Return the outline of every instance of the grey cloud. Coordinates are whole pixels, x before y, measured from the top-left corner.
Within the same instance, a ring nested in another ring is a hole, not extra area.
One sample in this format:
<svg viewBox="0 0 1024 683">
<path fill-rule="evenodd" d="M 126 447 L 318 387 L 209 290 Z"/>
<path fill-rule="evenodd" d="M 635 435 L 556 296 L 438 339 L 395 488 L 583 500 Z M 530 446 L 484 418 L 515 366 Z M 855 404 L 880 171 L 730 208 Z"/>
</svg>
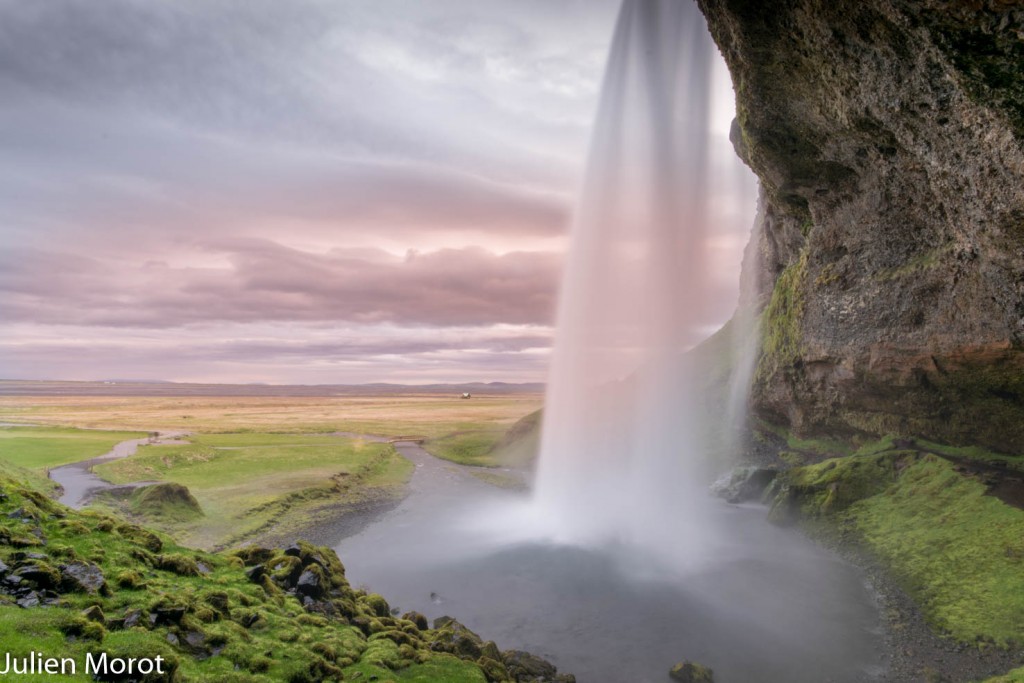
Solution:
<svg viewBox="0 0 1024 683">
<path fill-rule="evenodd" d="M 0 377 L 17 378 L 99 379 L 124 376 L 155 379 L 168 378 L 190 381 L 250 381 L 323 383 L 458 381 L 501 379 L 509 381 L 542 381 L 551 337 L 547 328 L 477 328 L 449 330 L 441 334 L 428 328 L 399 331 L 378 326 L 350 326 L 338 328 L 292 324 L 286 328 L 225 324 L 197 325 L 174 336 L 141 335 L 139 330 L 95 329 L 76 339 L 59 337 L 47 326 L 19 329 L 19 339 L 6 332 L 0 336 Z"/>
<path fill-rule="evenodd" d="M 4 274 L 0 281 L 0 312 L 6 320 L 63 324 L 169 328 L 205 321 L 331 321 L 390 322 L 405 325 L 438 325 L 547 324 L 552 316 L 560 259 L 556 254 L 515 252 L 499 256 L 479 248 L 449 249 L 420 254 L 410 252 L 403 260 L 374 250 L 339 250 L 326 254 L 314 254 L 259 240 L 239 240 L 209 244 L 209 250 L 227 255 L 231 268 L 172 268 L 154 262 L 115 272 L 111 264 L 64 254 L 31 250 L 10 250 L 4 256 Z"/>
</svg>

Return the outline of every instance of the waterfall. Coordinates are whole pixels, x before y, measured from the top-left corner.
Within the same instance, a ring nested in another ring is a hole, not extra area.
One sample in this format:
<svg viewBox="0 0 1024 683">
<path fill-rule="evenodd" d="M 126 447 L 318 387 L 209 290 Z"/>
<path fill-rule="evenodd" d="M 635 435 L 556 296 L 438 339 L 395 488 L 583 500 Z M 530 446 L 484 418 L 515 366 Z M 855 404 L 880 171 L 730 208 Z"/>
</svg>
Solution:
<svg viewBox="0 0 1024 683">
<path fill-rule="evenodd" d="M 692 361 L 685 353 L 728 318 L 736 304 L 713 295 L 723 274 L 716 266 L 715 241 L 729 221 L 751 223 L 753 210 L 751 177 L 724 141 L 723 150 L 710 145 L 715 87 L 730 87 L 724 66 L 697 5 L 690 0 L 624 0 L 613 40 L 562 286 L 534 497 L 535 513 L 555 540 L 577 543 L 619 542 L 649 547 L 691 546 L 707 535 L 700 521 L 706 486 L 703 398 L 694 386 Z M 722 428 L 735 428 L 723 413 Z M 725 275 L 738 282 L 738 269 Z"/>
</svg>

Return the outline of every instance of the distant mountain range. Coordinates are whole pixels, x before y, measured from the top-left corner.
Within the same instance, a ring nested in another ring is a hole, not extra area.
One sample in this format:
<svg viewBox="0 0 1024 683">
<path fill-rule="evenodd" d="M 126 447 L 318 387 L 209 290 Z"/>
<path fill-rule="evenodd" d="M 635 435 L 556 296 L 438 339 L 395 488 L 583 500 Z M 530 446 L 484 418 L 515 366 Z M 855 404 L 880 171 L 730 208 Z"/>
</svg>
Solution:
<svg viewBox="0 0 1024 683">
<path fill-rule="evenodd" d="M 98 381 L 56 381 L 0 380 L 0 395 L 59 395 L 100 396 L 104 395 L 135 396 L 303 396 L 320 397 L 329 396 L 399 394 L 460 394 L 464 393 L 489 394 L 542 393 L 546 385 L 539 383 L 476 382 L 451 384 L 407 385 L 388 383 L 375 383 L 356 385 L 304 385 L 179 383 L 159 380 L 110 379 Z"/>
</svg>

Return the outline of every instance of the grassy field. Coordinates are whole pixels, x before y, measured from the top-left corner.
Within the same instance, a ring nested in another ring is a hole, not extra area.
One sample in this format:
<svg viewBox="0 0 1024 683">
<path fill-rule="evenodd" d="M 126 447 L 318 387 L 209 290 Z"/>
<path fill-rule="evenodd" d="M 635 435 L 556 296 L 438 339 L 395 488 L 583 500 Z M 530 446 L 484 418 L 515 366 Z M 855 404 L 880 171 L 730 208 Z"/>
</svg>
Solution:
<svg viewBox="0 0 1024 683">
<path fill-rule="evenodd" d="M 433 455 L 465 465 L 480 467 L 502 467 L 525 468 L 529 466 L 539 449 L 541 414 L 539 410 L 528 414 L 509 426 L 503 425 L 457 432 L 426 440 L 422 446 Z"/>
<path fill-rule="evenodd" d="M 392 446 L 333 434 L 339 432 L 422 438 L 432 453 L 464 464 L 492 466 L 509 429 L 538 408 L 542 397 L 536 394 L 484 395 L 465 400 L 450 394 L 398 394 L 390 395 L 323 397 L 108 397 L 86 396 L 0 397 L 0 421 L 30 422 L 43 426 L 0 428 L 0 462 L 42 474 L 50 467 L 106 454 L 117 441 L 144 437 L 146 431 L 189 431 L 188 445 L 144 445 L 135 456 L 97 466 L 94 472 L 112 483 L 165 482 L 187 487 L 183 492 L 171 488 L 104 494 L 93 503 L 163 530 L 184 543 L 203 548 L 227 547 L 251 540 L 282 542 L 325 519 L 399 499 L 413 468 Z"/>
<path fill-rule="evenodd" d="M 148 515 L 129 498 L 121 512 L 143 512 L 142 521 L 154 524 L 190 545 L 206 548 L 228 546 L 270 534 L 278 538 L 299 530 L 342 508 L 386 501 L 400 496 L 413 465 L 399 455 L 391 445 L 329 435 L 305 434 L 240 433 L 194 435 L 189 445 L 143 446 L 135 456 L 97 466 L 94 471 L 106 480 L 119 484 L 140 481 L 172 482 L 186 486 L 198 503 L 203 515 Z"/>
<path fill-rule="evenodd" d="M 0 396 L 0 421 L 28 422 L 37 424 L 105 429 L 182 430 L 205 433 L 246 431 L 261 432 L 321 432 L 343 431 L 386 436 L 412 436 L 439 438 L 453 433 L 506 428 L 541 406 L 543 397 L 539 394 L 481 394 L 467 400 L 448 394 L 396 394 L 392 395 L 323 397 L 150 397 Z"/>
<path fill-rule="evenodd" d="M 143 432 L 113 431 L 98 431 L 62 428 L 0 427 L 0 459 L 19 467 L 40 471 L 50 468 L 99 456 L 109 452 L 115 444 L 126 440 L 144 438 L 147 434 Z"/>
</svg>

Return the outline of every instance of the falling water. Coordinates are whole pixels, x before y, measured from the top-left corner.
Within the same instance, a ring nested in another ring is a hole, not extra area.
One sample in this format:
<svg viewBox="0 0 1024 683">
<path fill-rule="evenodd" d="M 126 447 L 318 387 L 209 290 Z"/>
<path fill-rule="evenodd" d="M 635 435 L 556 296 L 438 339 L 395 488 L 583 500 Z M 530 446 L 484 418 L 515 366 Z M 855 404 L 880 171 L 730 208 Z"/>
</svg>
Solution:
<svg viewBox="0 0 1024 683">
<path fill-rule="evenodd" d="M 715 268 L 723 237 L 735 236 L 735 214 L 744 215 L 747 227 L 752 219 L 750 184 L 724 139 L 729 161 L 723 163 L 712 141 L 714 90 L 725 70 L 700 11 L 691 0 L 626 0 L 621 10 L 609 60 L 562 289 L 535 491 L 536 510 L 556 540 L 580 543 L 618 542 L 645 547 L 694 547 L 708 536 L 700 520 L 707 475 L 699 392 L 694 390 L 692 361 L 684 353 L 728 318 L 737 302 L 717 295 L 722 268 Z M 726 273 L 734 282 L 739 280 L 738 265 Z"/>
</svg>

